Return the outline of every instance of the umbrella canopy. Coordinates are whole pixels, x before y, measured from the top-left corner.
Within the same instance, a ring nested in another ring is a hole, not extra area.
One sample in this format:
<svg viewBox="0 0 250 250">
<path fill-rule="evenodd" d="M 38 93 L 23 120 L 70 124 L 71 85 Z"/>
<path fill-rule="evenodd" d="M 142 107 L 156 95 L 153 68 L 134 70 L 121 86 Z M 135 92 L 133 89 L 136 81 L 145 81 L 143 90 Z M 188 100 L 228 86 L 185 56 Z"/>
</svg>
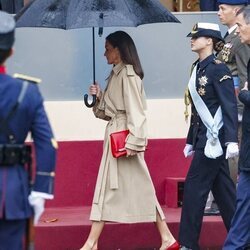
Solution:
<svg viewBox="0 0 250 250">
<path fill-rule="evenodd" d="M 44 27 L 51 28 L 70 29 L 92 27 L 105 27 L 120 26 L 135 27 L 143 24 L 165 22 L 178 22 L 180 21 L 157 0 L 33 0 L 18 16 L 17 27 Z"/>
<path fill-rule="evenodd" d="M 180 22 L 177 18 L 160 3 L 159 0 L 33 0 L 16 15 L 17 27 L 43 27 L 48 28 L 71 29 L 93 27 L 93 80 L 95 83 L 95 52 L 94 27 L 99 27 L 99 34 L 101 34 L 101 29 L 104 27 L 116 27 L 120 26 L 127 27 L 135 27 L 144 24 L 166 22 Z M 84 95 L 84 100 L 87 107 L 92 107 L 95 103 L 96 97 L 93 95 L 93 101 L 90 105 L 88 102 L 88 95 Z"/>
</svg>

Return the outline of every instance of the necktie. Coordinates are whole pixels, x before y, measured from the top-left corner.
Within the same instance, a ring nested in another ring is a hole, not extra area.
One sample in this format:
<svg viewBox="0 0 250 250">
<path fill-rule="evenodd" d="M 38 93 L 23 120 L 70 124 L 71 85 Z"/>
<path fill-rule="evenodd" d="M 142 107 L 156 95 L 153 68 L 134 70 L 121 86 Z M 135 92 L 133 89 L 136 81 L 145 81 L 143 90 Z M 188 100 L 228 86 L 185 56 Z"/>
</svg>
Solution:
<svg viewBox="0 0 250 250">
<path fill-rule="evenodd" d="M 224 40 L 229 34 L 228 31 L 227 31 L 224 36 Z"/>
</svg>

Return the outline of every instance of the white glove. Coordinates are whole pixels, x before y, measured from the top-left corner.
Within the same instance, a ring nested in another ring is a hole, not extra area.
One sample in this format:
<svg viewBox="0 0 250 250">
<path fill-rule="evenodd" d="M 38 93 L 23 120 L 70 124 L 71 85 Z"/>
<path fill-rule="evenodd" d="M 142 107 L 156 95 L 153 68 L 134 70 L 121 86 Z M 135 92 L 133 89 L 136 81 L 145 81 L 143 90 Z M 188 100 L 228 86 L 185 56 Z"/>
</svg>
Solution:
<svg viewBox="0 0 250 250">
<path fill-rule="evenodd" d="M 184 150 L 183 151 L 185 158 L 190 157 L 194 154 L 193 147 L 192 145 L 188 144 L 186 144 Z"/>
<path fill-rule="evenodd" d="M 227 159 L 232 158 L 239 155 L 239 148 L 238 143 L 236 143 L 230 142 L 232 143 L 228 143 L 226 151 L 226 156 L 225 158 Z"/>
<path fill-rule="evenodd" d="M 37 225 L 39 220 L 39 219 L 44 211 L 45 201 L 45 199 L 41 197 L 34 195 L 34 194 L 32 191 L 28 198 L 30 205 L 33 207 L 34 211 L 34 225 Z"/>
</svg>

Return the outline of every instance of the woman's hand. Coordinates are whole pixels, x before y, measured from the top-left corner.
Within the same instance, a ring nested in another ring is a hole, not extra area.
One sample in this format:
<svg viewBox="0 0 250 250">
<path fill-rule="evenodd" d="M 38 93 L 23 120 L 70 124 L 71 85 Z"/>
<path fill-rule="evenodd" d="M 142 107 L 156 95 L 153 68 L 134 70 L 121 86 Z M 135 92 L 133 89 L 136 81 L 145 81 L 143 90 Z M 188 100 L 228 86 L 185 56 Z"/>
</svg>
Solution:
<svg viewBox="0 0 250 250">
<path fill-rule="evenodd" d="M 97 83 L 90 85 L 89 90 L 90 95 L 96 95 L 97 98 L 99 98 L 101 94 L 101 90 L 99 84 Z"/>
<path fill-rule="evenodd" d="M 246 80 L 244 87 L 240 90 L 247 90 L 248 92 L 248 82 Z"/>
<path fill-rule="evenodd" d="M 133 156 L 137 154 L 137 151 L 126 148 L 127 154 L 126 156 L 129 157 L 129 156 Z"/>
</svg>

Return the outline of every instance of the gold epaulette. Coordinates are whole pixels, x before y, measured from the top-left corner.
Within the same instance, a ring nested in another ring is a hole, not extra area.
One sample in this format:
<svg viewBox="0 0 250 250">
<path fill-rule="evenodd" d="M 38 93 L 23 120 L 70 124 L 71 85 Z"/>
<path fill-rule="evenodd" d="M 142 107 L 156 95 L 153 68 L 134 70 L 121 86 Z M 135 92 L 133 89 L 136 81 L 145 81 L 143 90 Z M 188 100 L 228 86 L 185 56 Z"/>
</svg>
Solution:
<svg viewBox="0 0 250 250">
<path fill-rule="evenodd" d="M 189 115 L 188 108 L 188 107 L 191 103 L 191 99 L 188 87 L 187 87 L 185 91 L 184 98 L 185 109 L 184 114 L 186 123 L 188 120 Z M 191 76 L 194 69 L 196 65 L 199 61 L 198 59 L 192 64 L 191 68 L 190 75 Z"/>
<path fill-rule="evenodd" d="M 38 78 L 32 77 L 27 75 L 15 73 L 13 76 L 15 78 L 17 78 L 21 80 L 25 80 L 29 82 L 36 83 L 36 84 L 41 83 L 42 80 Z"/>
<path fill-rule="evenodd" d="M 189 104 L 190 106 L 191 100 L 190 94 L 188 88 L 188 86 L 185 91 L 184 99 L 185 107 L 184 116 L 185 114 L 185 121 L 189 120 L 188 119 L 189 114 L 188 109 Z"/>
</svg>

